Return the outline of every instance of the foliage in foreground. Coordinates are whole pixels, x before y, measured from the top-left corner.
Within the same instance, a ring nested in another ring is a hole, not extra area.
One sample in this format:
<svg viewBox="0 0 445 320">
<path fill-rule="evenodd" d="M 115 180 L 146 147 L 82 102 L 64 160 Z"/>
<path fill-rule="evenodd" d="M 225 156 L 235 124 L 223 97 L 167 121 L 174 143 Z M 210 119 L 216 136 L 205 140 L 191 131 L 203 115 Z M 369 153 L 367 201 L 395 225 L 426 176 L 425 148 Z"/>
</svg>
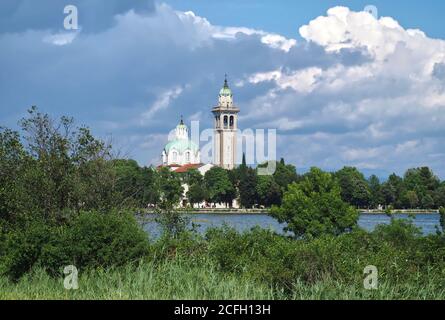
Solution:
<svg viewBox="0 0 445 320">
<path fill-rule="evenodd" d="M 146 249 L 139 251 L 132 257 L 115 258 L 135 246 L 130 242 L 120 241 L 108 252 L 105 247 L 114 242 L 97 235 L 109 229 L 94 221 L 80 240 L 85 259 L 79 268 L 80 272 L 79 290 L 75 292 L 63 289 L 63 275 L 60 268 L 54 268 L 58 263 L 44 255 L 35 263 L 28 265 L 24 274 L 20 277 L 9 279 L 6 275 L 0 276 L 0 288 L 4 298 L 58 298 L 115 299 L 119 298 L 188 299 L 328 299 L 411 299 L 445 299 L 445 237 L 441 234 L 423 237 L 409 221 L 393 219 L 390 225 L 381 225 L 372 233 L 359 230 L 337 236 L 328 235 L 309 240 L 295 240 L 258 228 L 242 234 L 228 227 L 207 230 L 205 235 L 185 231 L 176 237 L 163 237 L 147 245 Z M 374 291 L 363 290 L 363 268 L 371 264 L 378 268 L 379 289 Z M 95 251 L 101 250 L 101 245 L 110 258 L 106 263 L 97 263 Z M 114 232 L 115 239 L 132 239 L 127 231 L 123 237 L 116 236 L 123 228 Z M 78 231 L 87 225 L 78 223 Z"/>
<path fill-rule="evenodd" d="M 326 278 L 313 284 L 298 280 L 293 285 L 291 293 L 287 293 L 282 290 L 276 290 L 269 286 L 243 276 L 221 272 L 217 270 L 215 264 L 209 261 L 199 265 L 189 260 L 180 259 L 166 260 L 161 263 L 142 262 L 136 265 L 127 265 L 123 267 L 104 270 L 91 270 L 79 273 L 79 290 L 66 290 L 63 286 L 63 277 L 57 278 L 49 276 L 43 269 L 38 269 L 26 275 L 16 282 L 0 277 L 0 300 L 9 299 L 87 299 L 91 300 L 100 299 L 175 299 L 179 300 L 204 299 L 266 300 L 273 299 L 348 299 L 445 299 L 445 292 L 441 279 L 434 273 L 425 276 L 425 281 L 419 282 L 408 281 L 392 282 L 380 281 L 378 290 L 371 291 L 363 289 L 362 282 L 352 283 Z"/>
<path fill-rule="evenodd" d="M 79 268 L 103 268 L 122 265 L 140 259 L 148 254 L 149 246 L 147 235 L 140 227 L 133 214 L 122 212 L 113 212 L 106 214 L 94 212 L 82 212 L 77 216 L 73 217 L 70 222 L 62 226 L 51 225 L 40 219 L 29 221 L 25 227 L 10 232 L 4 235 L 3 248 L 0 258 L 3 273 L 13 279 L 17 279 L 35 267 L 43 267 L 52 274 L 59 274 L 65 265 L 74 265 Z"/>
<path fill-rule="evenodd" d="M 280 207 L 274 206 L 271 211 L 271 215 L 276 218 L 282 223 L 286 221 L 287 225 L 285 229 L 294 233 L 296 237 L 304 237 L 308 238 L 317 237 L 324 235 L 338 235 L 346 231 L 350 231 L 357 223 L 359 212 L 341 199 L 341 189 L 339 184 L 332 174 L 324 172 L 317 168 L 313 168 L 300 182 L 291 184 L 285 193 Z"/>
</svg>

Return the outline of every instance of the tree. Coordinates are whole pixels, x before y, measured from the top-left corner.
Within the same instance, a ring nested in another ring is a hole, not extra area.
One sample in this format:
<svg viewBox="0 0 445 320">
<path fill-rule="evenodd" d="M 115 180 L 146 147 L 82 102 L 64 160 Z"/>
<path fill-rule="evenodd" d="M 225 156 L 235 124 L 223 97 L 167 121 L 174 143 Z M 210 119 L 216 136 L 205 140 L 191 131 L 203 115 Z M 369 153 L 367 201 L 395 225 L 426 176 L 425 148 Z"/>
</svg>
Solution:
<svg viewBox="0 0 445 320">
<path fill-rule="evenodd" d="M 160 195 L 156 187 L 157 179 L 157 172 L 152 168 L 143 167 L 141 168 L 135 160 L 117 159 L 112 161 L 114 171 L 116 178 L 116 191 L 119 195 L 121 204 L 128 206 L 136 206 L 140 208 L 145 207 L 149 204 L 158 204 Z"/>
<path fill-rule="evenodd" d="M 168 209 L 178 204 L 181 197 L 183 193 L 183 189 L 179 175 L 177 173 L 170 171 L 170 169 L 166 167 L 162 167 L 159 171 L 158 186 L 160 193 L 160 201 L 159 205 L 163 208 Z"/>
<path fill-rule="evenodd" d="M 382 194 L 384 198 L 385 202 L 387 206 L 391 205 L 392 207 L 399 208 L 403 207 L 402 202 L 402 195 L 404 194 L 405 190 L 403 179 L 395 174 L 391 174 L 386 182 L 382 185 Z"/>
<path fill-rule="evenodd" d="M 441 184 L 434 193 L 434 200 L 436 205 L 440 207 L 445 207 L 445 182 L 442 182 Z"/>
<path fill-rule="evenodd" d="M 430 193 L 428 193 L 424 195 L 421 201 L 422 210 L 423 209 L 433 209 L 435 207 L 434 200 Z"/>
<path fill-rule="evenodd" d="M 183 193 L 183 188 L 179 174 L 171 171 L 166 167 L 161 167 L 158 173 L 156 185 L 160 193 L 160 198 L 157 206 L 155 210 L 156 214 L 157 214 L 156 221 L 161 227 L 163 231 L 163 236 L 168 239 L 172 238 L 176 238 L 186 229 L 189 219 L 180 212 L 174 208 L 177 205 Z"/>
<path fill-rule="evenodd" d="M 148 205 L 155 205 L 159 203 L 160 199 L 160 192 L 158 188 L 157 189 L 158 183 L 158 173 L 156 169 L 152 167 L 142 167 L 141 170 L 141 175 L 140 182 L 142 190 L 141 203 L 144 207 Z"/>
<path fill-rule="evenodd" d="M 409 208 L 412 209 L 417 208 L 419 204 L 419 200 L 415 191 L 414 191 L 411 190 L 406 193 L 405 198 L 406 198 L 409 205 Z"/>
<path fill-rule="evenodd" d="M 21 142 L 19 133 L 8 129 L 4 129 L 0 128 L 0 218 L 4 221 L 14 224 L 21 218 L 26 209 L 32 206 L 32 202 L 29 198 L 26 186 L 23 180 L 23 175 L 31 160 L 27 155 Z"/>
<path fill-rule="evenodd" d="M 291 183 L 298 181 L 299 177 L 296 171 L 296 170 L 295 166 L 288 164 L 286 165 L 284 160 L 282 157 L 279 162 L 276 162 L 276 169 L 273 175 L 275 182 L 279 185 L 282 190 L 283 193 Z M 261 164 L 257 167 L 263 168 L 267 167 L 269 163 L 267 162 L 262 164 Z"/>
<path fill-rule="evenodd" d="M 257 196 L 256 192 L 257 178 L 257 174 L 255 169 L 246 167 L 245 171 L 242 171 L 240 177 L 238 189 L 239 189 L 240 201 L 241 206 L 247 208 L 252 208 L 256 202 Z"/>
<path fill-rule="evenodd" d="M 191 205 L 198 204 L 205 200 L 206 196 L 206 191 L 204 185 L 203 186 L 204 181 L 203 177 L 200 172 L 196 169 L 191 169 L 185 173 L 183 178 L 184 182 L 188 184 L 189 188 L 187 195 L 188 200 Z"/>
<path fill-rule="evenodd" d="M 108 209 L 114 206 L 116 201 L 114 172 L 111 163 L 111 146 L 100 140 L 94 138 L 89 129 L 85 127 L 75 127 L 73 118 L 62 117 L 58 120 L 54 120 L 47 114 L 40 113 L 36 107 L 32 107 L 28 112 L 28 116 L 23 118 L 20 122 L 26 143 L 27 164 L 21 171 L 21 177 L 27 188 L 28 200 L 38 212 L 42 213 L 46 220 L 61 223 L 66 217 L 67 209 L 78 212 L 83 209 Z"/>
<path fill-rule="evenodd" d="M 347 202 L 357 207 L 366 207 L 370 204 L 371 192 L 364 176 L 356 168 L 352 167 L 344 167 L 344 168 L 336 172 L 334 176 L 338 179 L 341 189 L 342 199 Z"/>
<path fill-rule="evenodd" d="M 427 209 L 437 208 L 440 205 L 435 204 L 434 197 L 435 194 L 440 185 L 440 181 L 430 168 L 426 167 L 422 167 L 420 168 L 413 168 L 406 171 L 403 182 L 406 189 L 415 191 L 419 199 L 420 204 L 422 208 Z"/>
<path fill-rule="evenodd" d="M 204 179 L 204 183 L 207 190 L 207 201 L 213 203 L 227 203 L 231 204 L 236 195 L 235 189 L 231 181 L 230 181 L 228 172 L 224 169 L 219 167 L 214 167 L 205 173 Z"/>
<path fill-rule="evenodd" d="M 370 204 L 373 208 L 377 208 L 380 205 L 384 203 L 384 201 L 382 193 L 381 186 L 379 178 L 375 175 L 371 175 L 368 180 L 368 182 L 370 193 Z"/>
<path fill-rule="evenodd" d="M 302 236 L 308 238 L 318 237 L 324 234 L 329 234 L 338 235 L 353 228 L 357 223 L 358 215 L 358 211 L 342 200 L 341 193 L 341 189 L 337 181 L 330 173 L 326 173 L 317 168 L 312 168 L 309 173 L 305 175 L 302 181 L 290 185 L 288 191 L 285 193 L 280 207 L 274 206 L 271 211 L 271 215 L 276 218 L 281 223 L 287 222 L 285 230 L 292 231 L 297 238 Z"/>
<path fill-rule="evenodd" d="M 270 207 L 273 205 L 279 205 L 281 202 L 281 189 L 279 185 L 274 180 L 273 176 L 258 176 L 258 179 L 256 187 L 256 192 L 258 196 L 258 203 L 266 207 Z"/>
</svg>

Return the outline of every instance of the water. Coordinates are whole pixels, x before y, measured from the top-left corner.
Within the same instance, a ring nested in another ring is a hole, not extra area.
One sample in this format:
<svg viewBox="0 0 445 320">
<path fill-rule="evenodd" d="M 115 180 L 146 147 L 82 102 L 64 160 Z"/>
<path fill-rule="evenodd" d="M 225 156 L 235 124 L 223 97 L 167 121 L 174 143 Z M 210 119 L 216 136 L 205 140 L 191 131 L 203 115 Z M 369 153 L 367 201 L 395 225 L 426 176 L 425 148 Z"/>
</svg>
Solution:
<svg viewBox="0 0 445 320">
<path fill-rule="evenodd" d="M 265 214 L 194 214 L 189 216 L 192 222 L 197 225 L 197 230 L 203 234 L 209 227 L 220 227 L 225 224 L 236 229 L 239 232 L 247 231 L 256 226 L 272 230 L 283 235 L 283 228 L 286 224 L 281 224 L 273 218 Z M 440 219 L 439 214 L 432 213 L 430 214 L 420 214 L 415 216 L 414 224 L 422 229 L 424 235 L 436 233 L 436 226 L 440 226 Z M 390 218 L 383 214 L 376 215 L 362 214 L 359 219 L 359 226 L 368 231 L 372 231 L 378 224 L 390 224 Z M 149 233 L 152 238 L 156 238 L 160 234 L 159 226 L 152 221 L 144 224 L 144 229 Z M 408 215 L 400 214 L 395 218 L 409 219 Z"/>
</svg>

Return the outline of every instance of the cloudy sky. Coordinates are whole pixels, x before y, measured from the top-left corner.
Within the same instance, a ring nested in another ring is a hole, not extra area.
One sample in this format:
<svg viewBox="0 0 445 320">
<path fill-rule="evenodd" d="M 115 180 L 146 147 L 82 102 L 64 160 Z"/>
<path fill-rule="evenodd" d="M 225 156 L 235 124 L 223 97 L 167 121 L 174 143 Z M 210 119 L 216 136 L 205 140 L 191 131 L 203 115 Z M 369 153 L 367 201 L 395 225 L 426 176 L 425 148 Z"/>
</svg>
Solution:
<svg viewBox="0 0 445 320">
<path fill-rule="evenodd" d="M 375 1 L 378 19 L 363 10 L 366 4 L 362 1 L 221 1 L 69 0 L 1 0 L 0 5 L 0 125 L 16 128 L 18 121 L 32 104 L 55 116 L 68 115 L 75 117 L 78 123 L 88 125 L 99 137 L 111 137 L 119 152 L 146 165 L 159 163 L 161 150 L 182 113 L 187 122 L 199 120 L 202 129 L 212 126 L 211 108 L 215 103 L 226 72 L 235 96 L 235 102 L 241 109 L 239 127 L 244 128 L 277 128 L 277 155 L 301 169 L 316 166 L 331 170 L 350 165 L 381 176 L 394 172 L 401 174 L 408 168 L 427 165 L 445 179 L 445 29 L 440 15 L 445 9 L 444 1 Z M 63 29 L 63 8 L 70 3 L 76 5 L 79 13 L 79 31 L 68 31 Z"/>
</svg>

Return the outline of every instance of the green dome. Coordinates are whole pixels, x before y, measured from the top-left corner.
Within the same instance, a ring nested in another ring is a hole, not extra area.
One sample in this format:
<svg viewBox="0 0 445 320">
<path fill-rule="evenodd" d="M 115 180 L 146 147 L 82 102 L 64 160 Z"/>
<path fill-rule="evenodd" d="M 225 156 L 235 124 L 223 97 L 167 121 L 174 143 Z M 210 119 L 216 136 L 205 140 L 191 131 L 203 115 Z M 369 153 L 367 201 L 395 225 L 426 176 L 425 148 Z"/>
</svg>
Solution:
<svg viewBox="0 0 445 320">
<path fill-rule="evenodd" d="M 223 87 L 220 91 L 219 95 L 222 96 L 232 96 L 232 92 L 230 88 L 227 87 Z"/>
<path fill-rule="evenodd" d="M 199 148 L 198 147 L 195 143 L 190 140 L 186 139 L 179 139 L 181 140 L 176 139 L 176 140 L 171 141 L 165 146 L 164 150 L 165 150 L 167 154 L 173 149 L 177 150 L 180 153 L 182 153 L 189 149 L 190 150 L 194 153 L 198 152 Z"/>
<path fill-rule="evenodd" d="M 222 96 L 232 96 L 232 92 L 228 85 L 227 80 L 228 79 L 225 79 L 223 88 L 220 91 L 219 95 Z"/>
</svg>

